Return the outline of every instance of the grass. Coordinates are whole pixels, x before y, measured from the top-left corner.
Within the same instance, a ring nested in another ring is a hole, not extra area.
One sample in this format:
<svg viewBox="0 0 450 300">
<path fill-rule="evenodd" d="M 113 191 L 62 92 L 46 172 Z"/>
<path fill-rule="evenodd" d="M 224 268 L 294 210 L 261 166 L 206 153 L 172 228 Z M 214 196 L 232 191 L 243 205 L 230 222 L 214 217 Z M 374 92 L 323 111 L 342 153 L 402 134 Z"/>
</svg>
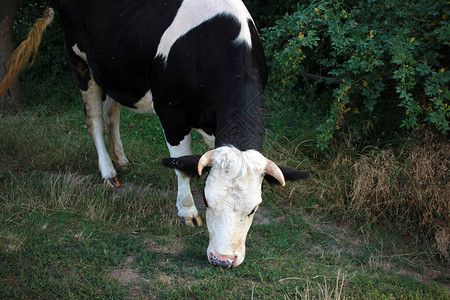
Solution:
<svg viewBox="0 0 450 300">
<path fill-rule="evenodd" d="M 366 226 L 359 229 L 352 223 L 342 223 L 340 215 L 322 207 L 324 195 L 348 191 L 335 185 L 338 172 L 326 174 L 324 166 L 308 155 L 308 142 L 288 144 L 284 138 L 271 133 L 266 140 L 265 152 L 281 164 L 313 171 L 312 180 L 290 185 L 286 188 L 264 186 L 264 202 L 248 235 L 246 261 L 237 268 L 225 270 L 209 266 L 206 257 L 208 234 L 206 228 L 188 228 L 180 225 L 175 213 L 176 183 L 174 174 L 161 166 L 159 161 L 168 154 L 157 117 L 123 112 L 122 130 L 125 147 L 132 164 L 119 174 L 125 186 L 115 192 L 101 184 L 94 145 L 87 132 L 80 103 L 66 101 L 60 105 L 27 105 L 20 114 L 0 114 L 0 297 L 5 299 L 42 298 L 162 298 L 313 299 L 450 299 L 449 290 L 448 265 L 434 261 L 425 250 L 395 231 Z M 199 136 L 194 135 L 194 152 L 201 153 L 206 149 Z M 201 193 L 203 180 L 193 181 L 194 196 Z M 333 166 L 347 171 L 348 165 L 340 165 L 335 162 Z M 204 218 L 204 208 L 199 209 Z"/>
</svg>

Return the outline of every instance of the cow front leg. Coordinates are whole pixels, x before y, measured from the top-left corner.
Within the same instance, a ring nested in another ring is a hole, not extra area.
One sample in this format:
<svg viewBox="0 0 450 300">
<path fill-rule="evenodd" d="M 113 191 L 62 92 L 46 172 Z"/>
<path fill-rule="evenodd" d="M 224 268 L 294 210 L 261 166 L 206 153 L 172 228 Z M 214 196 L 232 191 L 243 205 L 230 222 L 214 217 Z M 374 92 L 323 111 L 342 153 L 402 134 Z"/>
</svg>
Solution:
<svg viewBox="0 0 450 300">
<path fill-rule="evenodd" d="M 105 146 L 103 135 L 103 115 L 102 94 L 102 90 L 95 82 L 92 78 L 91 78 L 88 84 L 88 89 L 85 91 L 81 91 L 83 100 L 85 105 L 86 119 L 89 131 L 94 141 L 97 151 L 98 156 L 99 168 L 105 183 L 113 187 L 119 187 L 120 183 L 117 177 L 117 173 Z"/>
<path fill-rule="evenodd" d="M 190 186 L 190 177 L 179 171 L 175 170 L 177 177 L 178 184 L 177 197 L 177 203 L 178 215 L 181 220 L 185 225 L 192 226 L 202 226 L 203 224 L 196 207 L 194 201 L 191 191 Z M 167 143 L 170 153 L 171 157 L 178 157 L 190 155 L 192 154 L 191 145 L 191 136 L 189 133 L 177 146 L 173 146 Z"/>
<path fill-rule="evenodd" d="M 121 105 L 108 96 L 107 96 L 106 100 L 103 105 L 103 117 L 105 125 L 107 129 L 108 136 L 111 152 L 111 157 L 116 166 L 120 168 L 125 168 L 129 165 L 129 161 L 126 156 L 124 151 L 123 144 L 121 140 L 120 131 L 120 113 Z"/>
</svg>

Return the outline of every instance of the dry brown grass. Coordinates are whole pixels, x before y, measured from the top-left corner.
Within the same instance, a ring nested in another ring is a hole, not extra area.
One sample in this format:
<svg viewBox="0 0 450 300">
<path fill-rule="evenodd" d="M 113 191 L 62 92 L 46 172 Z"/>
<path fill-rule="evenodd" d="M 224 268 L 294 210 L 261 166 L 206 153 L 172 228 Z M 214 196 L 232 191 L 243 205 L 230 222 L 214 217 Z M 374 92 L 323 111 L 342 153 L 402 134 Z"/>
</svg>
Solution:
<svg viewBox="0 0 450 300">
<path fill-rule="evenodd" d="M 317 299 L 330 300 L 334 300 L 347 299 L 343 294 L 344 285 L 345 285 L 346 274 L 339 268 L 335 282 L 334 279 L 330 279 L 325 276 L 318 276 L 314 277 L 312 282 L 308 277 L 306 280 L 306 288 L 301 292 L 296 288 L 295 299 L 310 300 Z M 301 279 L 299 278 L 286 278 L 279 281 L 294 279 Z M 284 299 L 293 299 L 285 294 Z"/>
<path fill-rule="evenodd" d="M 284 153 L 284 157 L 279 156 L 276 160 L 301 169 L 310 171 L 312 175 L 307 181 L 294 185 L 290 184 L 287 188 L 277 190 L 284 205 L 294 203 L 301 204 L 308 199 L 318 199 L 308 203 L 314 207 L 313 213 L 318 212 L 323 213 L 338 211 L 348 223 L 378 223 L 407 232 L 420 233 L 420 235 L 428 237 L 434 247 L 442 257 L 449 259 L 450 243 L 450 143 L 429 133 L 407 144 L 399 154 L 391 150 L 381 150 L 374 148 L 367 154 L 358 154 L 351 143 L 336 153 L 334 158 L 323 162 L 307 162 L 297 148 L 288 156 L 289 151 L 283 151 L 281 144 L 271 144 L 271 154 Z"/>
<path fill-rule="evenodd" d="M 354 163 L 355 175 L 352 190 L 349 211 L 356 214 L 363 214 L 387 223 L 405 226 L 411 230 L 419 230 L 432 238 L 434 245 L 439 252 L 448 259 L 450 247 L 450 186 L 449 182 L 450 174 L 450 144 L 439 140 L 428 133 L 421 142 L 407 147 L 398 155 L 394 155 L 392 151 L 382 151 L 369 156 L 364 156 Z"/>
<path fill-rule="evenodd" d="M 30 173 L 10 172 L 2 184 L 3 189 L 0 195 L 0 201 L 4 210 L 8 212 L 16 210 L 20 207 L 31 213 L 37 210 L 50 211 L 64 211 L 82 215 L 89 221 L 105 221 L 114 226 L 122 226 L 140 229 L 146 221 L 149 216 L 157 215 L 162 229 L 166 225 L 175 222 L 176 216 L 173 203 L 173 197 L 177 197 L 171 191 L 155 189 L 151 186 L 140 186 L 127 184 L 114 191 L 101 183 L 97 183 L 93 176 L 85 176 L 69 172 L 64 173 L 36 172 Z M 76 238 L 81 238 L 82 233 L 77 233 Z M 0 178 L 3 172 L 0 167 Z M 2 236 L 0 237 L 1 244 Z"/>
</svg>

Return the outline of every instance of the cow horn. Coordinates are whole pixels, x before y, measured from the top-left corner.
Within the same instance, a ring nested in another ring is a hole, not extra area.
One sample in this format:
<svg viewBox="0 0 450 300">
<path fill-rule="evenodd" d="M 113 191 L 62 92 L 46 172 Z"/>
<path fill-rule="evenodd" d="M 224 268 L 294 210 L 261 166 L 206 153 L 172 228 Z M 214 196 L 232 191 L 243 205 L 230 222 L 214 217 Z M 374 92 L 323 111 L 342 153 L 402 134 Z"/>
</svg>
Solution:
<svg viewBox="0 0 450 300">
<path fill-rule="evenodd" d="M 285 185 L 285 179 L 283 174 L 280 168 L 272 161 L 268 159 L 267 160 L 267 165 L 265 169 L 265 173 L 272 176 L 273 177 L 278 180 L 280 184 L 284 187 Z"/>
<path fill-rule="evenodd" d="M 211 150 L 204 154 L 200 159 L 198 163 L 198 173 L 201 177 L 204 168 L 211 165 L 213 156 L 214 154 L 214 150 Z"/>
</svg>

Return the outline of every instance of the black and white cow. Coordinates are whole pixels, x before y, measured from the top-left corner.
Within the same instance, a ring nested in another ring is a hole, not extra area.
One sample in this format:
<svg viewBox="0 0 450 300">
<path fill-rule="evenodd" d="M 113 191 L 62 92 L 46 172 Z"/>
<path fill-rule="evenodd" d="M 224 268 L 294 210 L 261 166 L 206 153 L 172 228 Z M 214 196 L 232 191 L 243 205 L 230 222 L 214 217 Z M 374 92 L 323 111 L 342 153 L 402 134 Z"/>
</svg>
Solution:
<svg viewBox="0 0 450 300">
<path fill-rule="evenodd" d="M 97 148 L 100 172 L 107 183 L 113 186 L 120 186 L 115 167 L 125 167 L 129 162 L 124 152 L 119 132 L 120 107 L 124 106 L 139 113 L 156 113 L 160 118 L 171 157 L 163 161 L 164 165 L 175 169 L 178 180 L 177 208 L 179 216 L 189 225 L 202 224 L 190 190 L 189 176 L 200 174 L 206 166 L 210 168 L 204 191 L 207 208 L 206 217 L 210 238 L 207 256 L 211 264 L 224 267 L 237 266 L 244 260 L 246 235 L 251 225 L 254 213 L 261 202 L 261 188 L 263 179 L 276 180 L 284 186 L 286 181 L 306 178 L 309 174 L 278 166 L 261 154 L 264 132 L 263 90 L 267 79 L 267 73 L 263 49 L 251 16 L 241 0 L 55 0 L 50 2 L 43 18 L 37 21 L 22 49 L 12 57 L 11 70 L 26 63 L 17 57 L 33 56 L 31 48 L 37 49 L 43 30 L 52 21 L 55 10 L 59 13 L 71 65 L 85 105 L 88 127 Z M 192 128 L 201 133 L 209 146 L 214 149 L 202 156 L 191 154 L 191 132 Z M 108 132 L 111 152 L 109 157 L 103 138 L 104 123 Z M 0 91 L 5 92 L 13 70 L 0 86 Z M 39 37 L 36 43 L 33 35 Z"/>
</svg>

